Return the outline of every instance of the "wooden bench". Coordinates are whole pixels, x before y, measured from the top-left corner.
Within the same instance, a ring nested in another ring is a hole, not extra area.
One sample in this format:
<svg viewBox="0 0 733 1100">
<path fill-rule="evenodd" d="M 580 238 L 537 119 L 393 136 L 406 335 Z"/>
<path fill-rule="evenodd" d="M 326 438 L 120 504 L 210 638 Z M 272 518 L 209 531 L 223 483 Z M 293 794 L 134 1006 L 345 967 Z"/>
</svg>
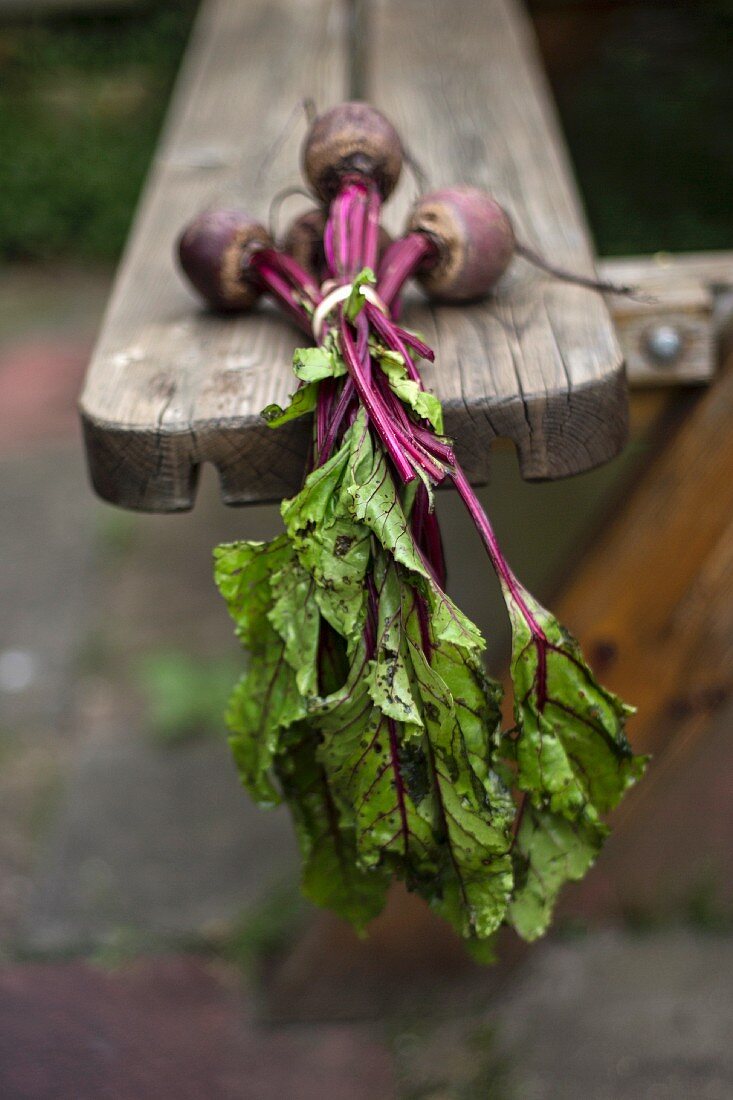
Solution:
<svg viewBox="0 0 733 1100">
<path fill-rule="evenodd" d="M 454 0 L 384 0 L 363 6 L 349 52 L 348 3 L 335 0 L 211 0 L 203 5 L 164 134 L 136 220 L 80 402 L 92 480 L 101 497 L 128 508 L 172 512 L 192 507 L 200 463 L 212 462 L 219 471 L 224 499 L 231 504 L 278 499 L 296 488 L 302 473 L 306 432 L 299 423 L 272 433 L 258 417 L 263 406 L 283 400 L 294 386 L 289 362 L 299 334 L 270 310 L 238 319 L 215 318 L 202 311 L 173 268 L 172 247 L 182 225 L 206 203 L 235 199 L 265 219 L 270 197 L 279 187 L 297 182 L 300 133 L 290 133 L 267 171 L 268 154 L 287 130 L 295 106 L 307 94 L 323 107 L 349 96 L 351 80 L 367 80 L 366 94 L 392 118 L 434 185 L 470 181 L 490 188 L 511 211 L 522 237 L 556 262 L 583 273 L 594 272 L 589 238 L 527 19 L 513 0 L 462 0 L 459 27 Z M 578 472 L 613 458 L 626 439 L 627 405 L 622 356 L 604 300 L 590 291 L 550 281 L 518 261 L 492 301 L 468 308 L 434 308 L 414 297 L 406 316 L 436 348 L 436 365 L 425 377 L 445 403 L 447 426 L 474 481 L 487 479 L 491 439 L 504 436 L 515 443 L 523 476 L 548 479 Z M 386 216 L 389 229 L 399 230 L 416 188 L 407 173 Z"/>
</svg>

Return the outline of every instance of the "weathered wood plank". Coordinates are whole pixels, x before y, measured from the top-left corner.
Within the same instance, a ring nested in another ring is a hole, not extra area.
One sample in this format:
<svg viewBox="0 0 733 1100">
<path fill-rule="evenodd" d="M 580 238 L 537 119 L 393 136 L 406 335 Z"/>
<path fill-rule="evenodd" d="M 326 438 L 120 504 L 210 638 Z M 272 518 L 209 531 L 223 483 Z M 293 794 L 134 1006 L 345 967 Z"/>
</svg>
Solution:
<svg viewBox="0 0 733 1100">
<path fill-rule="evenodd" d="M 250 317 L 222 320 L 205 315 L 173 269 L 173 246 L 182 224 L 209 202 L 236 201 L 265 218 L 270 197 L 280 187 L 297 181 L 299 135 L 291 132 L 267 173 L 260 172 L 263 161 L 287 128 L 299 99 L 310 94 L 320 103 L 337 101 L 347 93 L 342 12 L 337 0 L 217 0 L 203 5 L 177 88 L 168 125 L 137 216 L 80 402 L 91 473 L 98 494 L 125 507 L 156 511 L 181 511 L 192 506 L 199 464 L 209 460 L 219 468 L 224 498 L 230 503 L 281 497 L 296 483 L 306 445 L 298 447 L 297 433 L 272 432 L 259 420 L 259 410 L 271 401 L 283 401 L 294 386 L 289 365 L 298 336 L 285 321 L 266 311 Z"/>
<path fill-rule="evenodd" d="M 205 5 L 173 107 L 172 119 L 141 207 L 82 398 L 82 411 L 93 483 L 102 496 L 126 507 L 174 511 L 192 506 L 198 465 L 211 460 L 220 470 L 224 499 L 230 503 L 279 498 L 296 488 L 302 474 L 306 428 L 296 423 L 272 433 L 258 416 L 265 404 L 283 401 L 293 385 L 288 362 L 298 335 L 272 312 L 244 319 L 216 319 L 202 313 L 174 273 L 170 252 L 179 228 L 198 207 L 234 193 L 258 215 L 265 215 L 268 197 L 281 185 L 297 180 L 297 135 L 292 134 L 265 177 L 258 169 L 300 95 L 311 94 L 323 105 L 345 95 L 345 6 L 334 0 L 215 0 Z M 370 86 L 374 97 L 394 118 L 415 153 L 425 160 L 432 182 L 473 181 L 488 185 L 509 205 L 523 236 L 558 262 L 585 272 L 593 271 L 589 244 L 527 25 L 512 0 L 472 0 L 462 5 L 460 26 L 449 0 L 385 0 L 372 5 Z M 524 475 L 550 478 L 589 468 L 616 454 L 626 434 L 626 395 L 619 351 L 604 302 L 591 292 L 554 283 L 518 262 L 493 302 L 459 309 L 413 308 L 410 319 L 435 340 L 439 364 L 426 377 L 447 406 L 447 426 L 474 481 L 487 477 L 491 438 L 504 435 L 516 443 Z M 406 182 L 393 214 L 400 223 L 411 190 Z"/>
<path fill-rule="evenodd" d="M 392 117 L 426 171 L 431 188 L 461 181 L 489 188 L 509 210 L 521 238 L 556 263 L 584 274 L 593 274 L 592 252 L 549 92 L 538 61 L 528 19 L 512 0 L 405 0 L 377 0 L 372 64 L 373 99 Z M 475 477 L 487 474 L 488 439 L 505 435 L 516 441 L 522 473 L 529 478 L 558 477 L 597 465 L 617 453 L 626 435 L 626 402 L 621 355 L 604 300 L 592 292 L 551 281 L 520 261 L 514 264 L 493 300 L 464 309 L 415 304 L 407 316 L 436 347 L 436 368 L 428 377 L 447 404 L 447 429 L 455 435 Z M 414 189 L 406 182 L 396 203 L 397 225 Z"/>
<path fill-rule="evenodd" d="M 709 382 L 715 374 L 718 356 L 717 338 L 721 327 L 733 307 L 733 252 L 711 252 L 699 254 L 662 254 L 598 261 L 599 273 L 609 281 L 638 287 L 642 295 L 637 299 L 614 298 L 611 302 L 612 312 L 626 363 L 629 382 L 632 387 L 665 386 Z"/>
</svg>

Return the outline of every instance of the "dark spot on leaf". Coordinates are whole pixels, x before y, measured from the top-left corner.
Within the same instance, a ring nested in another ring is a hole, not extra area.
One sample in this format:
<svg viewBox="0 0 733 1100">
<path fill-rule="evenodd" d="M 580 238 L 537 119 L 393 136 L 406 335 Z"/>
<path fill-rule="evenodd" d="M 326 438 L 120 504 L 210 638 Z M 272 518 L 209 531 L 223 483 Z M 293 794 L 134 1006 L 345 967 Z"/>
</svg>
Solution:
<svg viewBox="0 0 733 1100">
<path fill-rule="evenodd" d="M 334 545 L 334 554 L 338 557 L 343 557 L 349 550 L 355 540 L 353 536 L 339 535 L 336 539 Z"/>
<path fill-rule="evenodd" d="M 516 854 L 513 861 L 514 867 L 515 893 L 523 889 L 527 882 L 529 873 L 530 861 L 525 857 Z"/>
<path fill-rule="evenodd" d="M 415 805 L 419 805 L 422 800 L 427 796 L 430 790 L 430 779 L 427 761 L 420 745 L 407 742 L 400 747 L 400 772 L 406 788 Z"/>
</svg>

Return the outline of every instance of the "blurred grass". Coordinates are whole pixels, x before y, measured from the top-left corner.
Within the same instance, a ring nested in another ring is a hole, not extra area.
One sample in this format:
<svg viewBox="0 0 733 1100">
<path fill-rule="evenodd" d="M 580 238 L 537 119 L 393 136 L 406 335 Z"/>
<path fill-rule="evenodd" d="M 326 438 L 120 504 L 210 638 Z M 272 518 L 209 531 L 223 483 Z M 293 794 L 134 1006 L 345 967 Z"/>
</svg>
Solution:
<svg viewBox="0 0 733 1100">
<path fill-rule="evenodd" d="M 211 937 L 207 946 L 213 956 L 234 964 L 250 977 L 261 979 L 266 968 L 278 958 L 283 956 L 302 932 L 308 918 L 309 908 L 295 881 L 275 882 L 258 903 L 250 907 L 222 933 Z"/>
<path fill-rule="evenodd" d="M 730 137 L 733 102 L 733 0 L 620 0 L 614 3 L 583 0 L 530 0 L 541 31 L 552 20 L 564 19 L 555 35 L 565 34 L 565 47 L 548 56 L 550 78 L 597 247 L 600 255 L 630 254 L 660 250 L 677 251 L 733 247 L 733 224 L 729 200 L 733 190 L 733 142 Z"/>
<path fill-rule="evenodd" d="M 156 651 L 148 651 L 140 657 L 136 669 L 136 679 L 147 704 L 147 728 L 152 739 L 163 745 L 174 745 L 195 736 L 221 733 L 223 716 L 233 687 L 242 670 L 237 662 L 220 656 L 204 660 L 179 650 L 163 649 Z"/>
<path fill-rule="evenodd" d="M 152 154 L 196 6 L 194 0 L 158 0 L 127 12 L 39 18 L 0 26 L 0 259 L 114 261 L 123 245 L 139 190 Z"/>
<path fill-rule="evenodd" d="M 603 254 L 732 247 L 729 195 L 733 189 L 733 143 L 729 138 L 733 80 L 729 43 L 733 35 L 733 1 L 626 0 L 611 4 L 593 0 L 530 0 L 530 9 L 560 48 L 547 51 L 550 75 L 599 251 Z M 195 0 L 150 0 L 127 11 L 0 22 L 0 260 L 114 261 L 123 245 L 142 180 L 154 148 L 172 84 L 196 8 Z"/>
</svg>

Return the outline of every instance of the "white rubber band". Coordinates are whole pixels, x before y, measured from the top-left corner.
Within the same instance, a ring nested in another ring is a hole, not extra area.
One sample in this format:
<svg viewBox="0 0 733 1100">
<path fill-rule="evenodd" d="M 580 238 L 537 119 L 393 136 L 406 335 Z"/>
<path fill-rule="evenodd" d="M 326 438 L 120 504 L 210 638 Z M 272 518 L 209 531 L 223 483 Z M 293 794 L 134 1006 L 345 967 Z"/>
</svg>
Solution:
<svg viewBox="0 0 733 1100">
<path fill-rule="evenodd" d="M 316 343 L 320 343 L 325 322 L 335 306 L 349 298 L 353 289 L 353 285 L 349 283 L 340 285 L 329 291 L 315 309 L 312 318 L 312 331 Z M 364 298 L 386 315 L 388 312 L 387 307 L 373 287 L 367 284 L 360 287 L 359 291 Z"/>
<path fill-rule="evenodd" d="M 343 284 L 330 291 L 322 300 L 315 309 L 312 318 L 312 330 L 315 341 L 319 344 L 322 334 L 323 326 L 328 315 L 337 304 L 346 300 L 350 296 L 352 289 L 352 284 Z"/>
<path fill-rule="evenodd" d="M 363 285 L 360 289 L 361 294 L 382 313 L 386 316 L 388 315 L 388 308 L 375 289 L 369 285 Z"/>
</svg>

